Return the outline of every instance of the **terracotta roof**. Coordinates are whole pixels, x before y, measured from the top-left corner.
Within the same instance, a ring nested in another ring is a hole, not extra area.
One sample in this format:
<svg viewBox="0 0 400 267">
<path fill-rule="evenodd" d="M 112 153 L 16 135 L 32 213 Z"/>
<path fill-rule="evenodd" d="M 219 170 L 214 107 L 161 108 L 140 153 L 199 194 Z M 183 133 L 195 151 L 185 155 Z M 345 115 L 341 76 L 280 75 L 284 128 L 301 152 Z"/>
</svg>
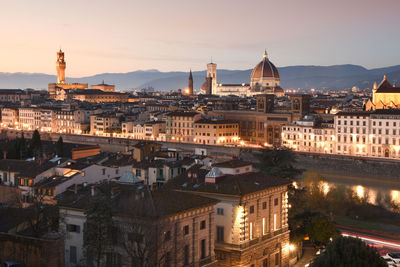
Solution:
<svg viewBox="0 0 400 267">
<path fill-rule="evenodd" d="M 274 64 L 269 61 L 268 57 L 264 57 L 262 61 L 257 64 L 254 68 L 251 74 L 251 79 L 269 78 L 280 78 L 279 73 L 277 69 Z"/>
<path fill-rule="evenodd" d="M 203 169 L 198 164 L 187 171 L 187 172 L 179 176 L 168 181 L 163 187 L 176 189 L 177 190 L 221 194 L 235 196 L 242 196 L 264 190 L 275 187 L 290 185 L 291 182 L 287 179 L 277 177 L 263 174 L 263 173 L 252 172 L 235 175 L 227 175 L 220 177 L 219 181 L 214 184 L 205 182 L 205 177 L 210 170 Z M 190 178 L 188 175 L 190 172 Z"/>
<path fill-rule="evenodd" d="M 135 207 L 145 207 L 153 211 L 143 210 L 143 214 L 147 217 L 156 217 L 156 218 L 168 216 L 191 210 L 217 204 L 219 201 L 214 199 L 188 193 L 164 189 L 160 189 L 152 191 L 147 190 L 146 186 L 140 185 L 130 185 L 124 184 L 112 183 L 110 184 L 101 184 L 96 186 L 95 190 L 96 194 L 101 194 L 108 195 L 112 190 L 113 194 L 110 200 L 115 214 L 119 214 L 123 215 L 126 211 L 127 213 L 134 202 Z M 77 194 L 71 191 L 67 191 L 59 196 L 59 203 L 61 207 L 84 210 L 87 206 L 91 198 L 91 185 L 81 189 Z"/>
<path fill-rule="evenodd" d="M 17 160 L 9 159 L 2 159 L 4 160 L 0 160 L 0 170 L 2 171 L 17 172 L 17 176 L 22 177 L 26 177 L 33 178 L 37 176 L 39 174 L 55 166 L 57 166 L 57 163 L 53 163 L 48 161 L 41 163 L 34 161 Z"/>
<path fill-rule="evenodd" d="M 189 117 L 193 117 L 201 113 L 195 112 L 187 111 L 189 112 L 181 111 L 173 111 L 175 112 L 171 112 L 166 115 L 169 116 L 178 116 Z"/>
</svg>

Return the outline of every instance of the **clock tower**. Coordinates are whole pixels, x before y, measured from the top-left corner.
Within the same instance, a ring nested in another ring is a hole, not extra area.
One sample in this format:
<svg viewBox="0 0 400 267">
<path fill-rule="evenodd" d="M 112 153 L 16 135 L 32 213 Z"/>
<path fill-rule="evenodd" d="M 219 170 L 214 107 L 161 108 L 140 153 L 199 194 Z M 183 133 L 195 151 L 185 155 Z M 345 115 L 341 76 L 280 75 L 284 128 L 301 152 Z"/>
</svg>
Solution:
<svg viewBox="0 0 400 267">
<path fill-rule="evenodd" d="M 57 60 L 56 64 L 57 76 L 57 83 L 60 84 L 65 84 L 65 73 L 66 63 L 64 59 L 64 52 L 60 49 L 58 53 L 57 51 Z"/>
</svg>

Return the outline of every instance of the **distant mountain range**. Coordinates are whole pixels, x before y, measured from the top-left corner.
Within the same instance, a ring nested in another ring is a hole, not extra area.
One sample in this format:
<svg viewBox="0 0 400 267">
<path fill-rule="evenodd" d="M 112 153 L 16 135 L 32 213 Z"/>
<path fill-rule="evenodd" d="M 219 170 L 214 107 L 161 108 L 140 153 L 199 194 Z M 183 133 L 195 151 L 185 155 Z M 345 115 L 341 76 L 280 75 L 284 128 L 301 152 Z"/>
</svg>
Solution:
<svg viewBox="0 0 400 267">
<path fill-rule="evenodd" d="M 361 66 L 348 64 L 346 65 L 324 66 L 291 66 L 278 68 L 280 75 L 282 88 L 287 89 L 296 89 L 300 88 L 305 89 L 313 88 L 326 89 L 336 89 L 349 88 L 356 86 L 362 88 L 371 88 L 375 81 L 379 83 L 382 79 L 384 74 L 386 74 L 390 82 L 400 84 L 400 65 L 382 68 L 371 69 L 367 69 Z M 152 87 L 156 90 L 174 90 L 187 87 L 188 72 L 161 72 L 157 70 L 141 70 L 127 73 L 106 73 L 80 78 L 67 78 L 67 82 L 74 82 L 94 84 L 98 84 L 104 81 L 109 84 L 115 84 L 117 89 L 124 90 L 138 89 Z M 56 81 L 56 76 L 52 75 L 37 73 L 4 73 L 0 72 L 0 88 L 5 88 L 9 89 L 18 88 L 22 88 L 47 89 L 47 84 Z M 249 83 L 251 70 L 226 70 L 222 69 L 217 71 L 217 79 L 219 83 Z M 193 71 L 194 89 L 200 89 L 205 79 L 206 71 Z"/>
</svg>

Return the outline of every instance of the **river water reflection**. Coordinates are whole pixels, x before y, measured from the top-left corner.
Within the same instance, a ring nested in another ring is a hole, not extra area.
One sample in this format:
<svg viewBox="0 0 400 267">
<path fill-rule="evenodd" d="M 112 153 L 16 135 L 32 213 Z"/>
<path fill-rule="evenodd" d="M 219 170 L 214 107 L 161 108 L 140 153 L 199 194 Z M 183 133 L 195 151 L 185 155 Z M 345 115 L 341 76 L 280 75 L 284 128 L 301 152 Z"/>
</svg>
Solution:
<svg viewBox="0 0 400 267">
<path fill-rule="evenodd" d="M 388 199 L 397 205 L 400 205 L 400 181 L 391 181 L 376 179 L 367 178 L 352 176 L 340 176 L 332 174 L 324 174 L 320 175 L 324 178 L 320 185 L 322 190 L 326 194 L 334 187 L 341 186 L 345 186 L 353 190 L 356 195 L 360 198 L 366 198 L 369 203 L 376 205 L 383 200 L 388 200 Z"/>
</svg>

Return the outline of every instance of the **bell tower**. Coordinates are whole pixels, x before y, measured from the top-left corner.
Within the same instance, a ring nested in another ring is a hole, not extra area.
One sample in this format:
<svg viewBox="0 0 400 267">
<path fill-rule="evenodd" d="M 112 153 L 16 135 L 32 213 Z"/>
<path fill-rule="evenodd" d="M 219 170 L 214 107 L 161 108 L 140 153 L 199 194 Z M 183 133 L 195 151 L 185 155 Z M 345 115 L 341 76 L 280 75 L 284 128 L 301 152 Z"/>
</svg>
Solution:
<svg viewBox="0 0 400 267">
<path fill-rule="evenodd" d="M 189 95 L 193 95 L 193 79 L 191 70 L 190 70 L 188 82 L 188 90 L 187 94 Z"/>
<path fill-rule="evenodd" d="M 64 59 L 64 52 L 60 49 L 58 53 L 57 51 L 57 60 L 56 64 L 57 76 L 57 83 L 61 84 L 65 84 L 65 75 L 66 63 Z"/>
<path fill-rule="evenodd" d="M 211 79 L 211 90 L 210 94 L 214 94 L 216 93 L 217 83 L 217 64 L 216 64 L 211 61 L 211 63 L 207 64 L 207 70 L 206 79 L 209 78 Z"/>
</svg>

